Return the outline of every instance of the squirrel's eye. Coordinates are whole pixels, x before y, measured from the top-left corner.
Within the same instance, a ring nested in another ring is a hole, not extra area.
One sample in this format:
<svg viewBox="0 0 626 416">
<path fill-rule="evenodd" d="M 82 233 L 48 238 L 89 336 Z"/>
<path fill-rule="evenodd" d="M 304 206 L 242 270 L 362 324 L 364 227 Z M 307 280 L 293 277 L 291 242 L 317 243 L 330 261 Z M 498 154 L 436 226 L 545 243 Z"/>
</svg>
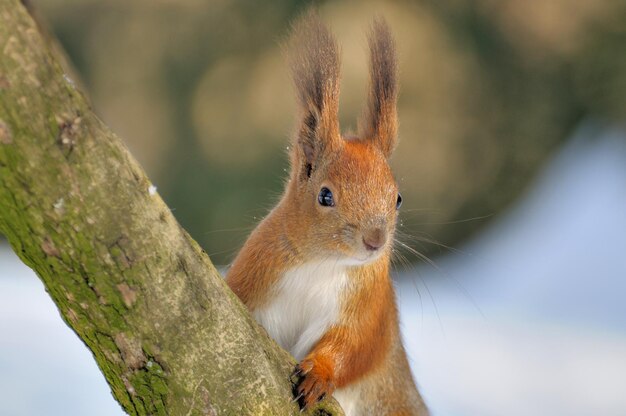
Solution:
<svg viewBox="0 0 626 416">
<path fill-rule="evenodd" d="M 318 201 L 320 205 L 325 206 L 331 207 L 334 206 L 333 194 L 332 193 L 328 188 L 324 187 L 323 187 L 318 195 Z"/>
<path fill-rule="evenodd" d="M 397 198 L 396 205 L 396 209 L 399 209 L 401 207 L 402 203 L 402 197 L 400 193 L 398 193 Z"/>
</svg>

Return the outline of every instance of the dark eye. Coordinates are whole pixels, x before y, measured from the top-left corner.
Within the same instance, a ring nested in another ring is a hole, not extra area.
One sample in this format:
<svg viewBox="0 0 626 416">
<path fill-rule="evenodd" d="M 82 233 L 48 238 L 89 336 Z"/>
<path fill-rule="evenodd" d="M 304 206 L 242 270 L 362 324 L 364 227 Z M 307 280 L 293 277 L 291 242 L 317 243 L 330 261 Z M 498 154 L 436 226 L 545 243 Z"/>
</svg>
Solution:
<svg viewBox="0 0 626 416">
<path fill-rule="evenodd" d="M 399 209 L 401 207 L 402 203 L 402 197 L 400 193 L 398 193 L 397 198 L 396 205 L 396 209 Z"/>
<path fill-rule="evenodd" d="M 325 206 L 331 207 L 334 206 L 334 201 L 332 192 L 327 188 L 323 187 L 318 195 L 318 201 L 320 205 Z"/>
</svg>

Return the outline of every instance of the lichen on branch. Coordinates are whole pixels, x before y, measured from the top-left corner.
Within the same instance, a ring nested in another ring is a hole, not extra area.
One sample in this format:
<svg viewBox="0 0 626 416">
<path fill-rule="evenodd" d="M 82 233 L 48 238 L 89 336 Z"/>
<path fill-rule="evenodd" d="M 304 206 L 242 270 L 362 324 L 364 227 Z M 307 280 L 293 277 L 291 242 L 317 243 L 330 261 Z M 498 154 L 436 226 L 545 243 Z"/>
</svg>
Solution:
<svg viewBox="0 0 626 416">
<path fill-rule="evenodd" d="M 38 274 L 66 322 L 91 350 L 116 399 L 129 414 L 191 415 L 300 414 L 297 405 L 293 403 L 290 377 L 295 361 L 268 337 L 229 290 L 207 256 L 176 221 L 137 162 L 132 157 L 119 138 L 94 115 L 88 103 L 39 32 L 33 20 L 18 0 L 0 0 L 0 232 L 5 235 L 20 258 Z M 333 401 L 323 402 L 312 414 L 338 414 L 342 412 Z"/>
</svg>

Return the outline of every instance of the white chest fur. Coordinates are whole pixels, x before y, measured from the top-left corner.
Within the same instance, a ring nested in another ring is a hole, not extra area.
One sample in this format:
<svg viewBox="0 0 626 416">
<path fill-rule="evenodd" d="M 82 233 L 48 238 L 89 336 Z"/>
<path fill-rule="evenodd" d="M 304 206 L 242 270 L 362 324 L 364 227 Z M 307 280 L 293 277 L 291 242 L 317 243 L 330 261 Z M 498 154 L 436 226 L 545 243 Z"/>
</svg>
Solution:
<svg viewBox="0 0 626 416">
<path fill-rule="evenodd" d="M 310 263 L 287 271 L 277 283 L 273 289 L 270 302 L 254 311 L 255 319 L 267 330 L 271 337 L 292 354 L 298 361 L 302 360 L 327 329 L 338 320 L 342 301 L 348 284 L 348 279 L 345 267 L 334 262 L 324 262 Z"/>
</svg>

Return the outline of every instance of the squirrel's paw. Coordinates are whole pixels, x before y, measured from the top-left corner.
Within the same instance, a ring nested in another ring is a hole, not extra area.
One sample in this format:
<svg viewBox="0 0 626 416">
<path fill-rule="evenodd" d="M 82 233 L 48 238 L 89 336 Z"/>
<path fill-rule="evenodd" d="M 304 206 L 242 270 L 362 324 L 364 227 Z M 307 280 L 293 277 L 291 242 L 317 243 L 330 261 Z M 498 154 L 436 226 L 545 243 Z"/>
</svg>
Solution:
<svg viewBox="0 0 626 416">
<path fill-rule="evenodd" d="M 332 395 L 335 389 L 333 381 L 333 368 L 322 360 L 310 359 L 305 359 L 297 365 L 294 371 L 294 375 L 297 379 L 294 386 L 294 401 L 298 401 L 301 409 L 306 409 L 328 396 Z"/>
</svg>

